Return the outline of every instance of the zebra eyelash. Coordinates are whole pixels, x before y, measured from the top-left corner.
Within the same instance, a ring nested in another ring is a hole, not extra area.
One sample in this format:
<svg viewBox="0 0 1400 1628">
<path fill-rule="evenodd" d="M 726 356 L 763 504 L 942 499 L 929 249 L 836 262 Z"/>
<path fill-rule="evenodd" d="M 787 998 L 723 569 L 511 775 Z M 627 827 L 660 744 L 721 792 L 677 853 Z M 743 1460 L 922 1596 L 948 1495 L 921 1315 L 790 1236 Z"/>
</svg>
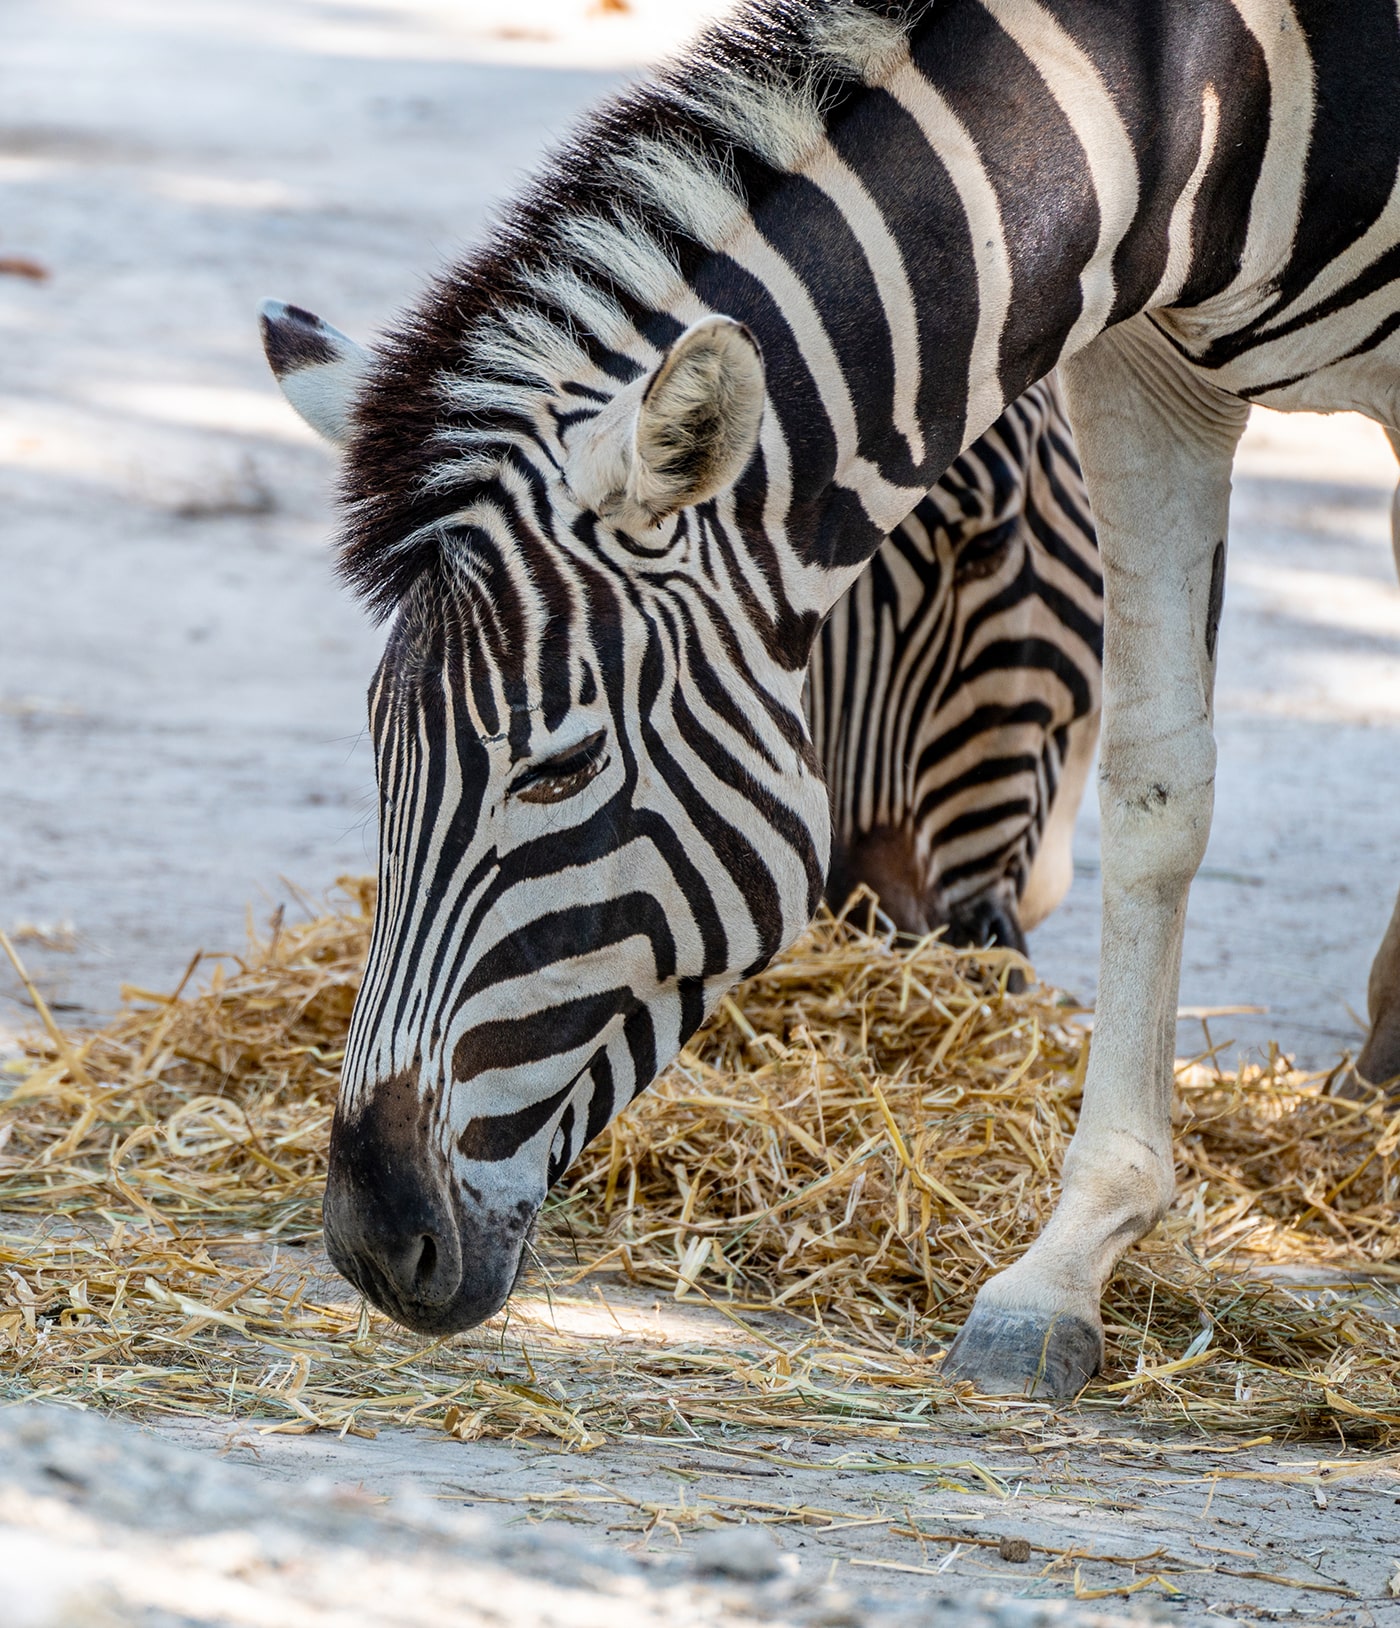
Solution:
<svg viewBox="0 0 1400 1628">
<path fill-rule="evenodd" d="M 534 803 L 554 803 L 574 795 L 599 774 L 609 761 L 606 751 L 607 731 L 600 729 L 561 753 L 530 766 L 511 784 L 510 794 L 519 800 Z"/>
</svg>

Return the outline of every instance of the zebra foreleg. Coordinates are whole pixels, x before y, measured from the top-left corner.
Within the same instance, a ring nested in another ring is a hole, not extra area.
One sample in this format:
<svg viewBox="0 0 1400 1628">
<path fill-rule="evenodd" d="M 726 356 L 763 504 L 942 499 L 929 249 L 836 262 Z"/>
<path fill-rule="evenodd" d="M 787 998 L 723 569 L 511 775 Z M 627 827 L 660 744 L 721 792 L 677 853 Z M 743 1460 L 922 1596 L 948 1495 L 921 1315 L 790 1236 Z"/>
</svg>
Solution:
<svg viewBox="0 0 1400 1628">
<path fill-rule="evenodd" d="M 1368 1097 L 1375 1086 L 1387 1085 L 1391 1096 L 1400 1095 L 1400 903 L 1398 899 L 1380 948 L 1372 964 L 1368 985 L 1368 1006 L 1371 1027 L 1353 1072 L 1345 1075 L 1337 1094 L 1355 1098 Z"/>
<path fill-rule="evenodd" d="M 1372 966 L 1368 983 L 1368 1011 L 1371 1027 L 1353 1072 L 1345 1077 L 1338 1094 L 1364 1097 L 1375 1085 L 1390 1085 L 1392 1096 L 1400 1095 L 1400 899 L 1398 899 L 1384 938 Z M 1400 486 L 1392 497 L 1391 520 L 1392 542 L 1398 574 L 1400 570 Z M 1386 432 L 1396 456 L 1400 460 L 1400 431 L 1390 430 Z"/>
<path fill-rule="evenodd" d="M 1099 1298 L 1120 1256 L 1161 1218 L 1174 1194 L 1170 1117 L 1179 965 L 1189 884 L 1204 852 L 1212 813 L 1215 754 L 1211 710 L 1232 456 L 1248 411 L 1242 403 L 1200 383 L 1140 318 L 1102 336 L 1063 371 L 1098 528 L 1106 584 L 1105 699 L 1100 779 L 1104 900 L 1099 1001 L 1079 1125 L 1065 1159 L 1061 1197 L 1050 1222 L 1024 1257 L 985 1284 L 945 1363 L 945 1372 L 993 1394 L 1073 1395 L 1099 1367 L 1104 1347 Z"/>
</svg>

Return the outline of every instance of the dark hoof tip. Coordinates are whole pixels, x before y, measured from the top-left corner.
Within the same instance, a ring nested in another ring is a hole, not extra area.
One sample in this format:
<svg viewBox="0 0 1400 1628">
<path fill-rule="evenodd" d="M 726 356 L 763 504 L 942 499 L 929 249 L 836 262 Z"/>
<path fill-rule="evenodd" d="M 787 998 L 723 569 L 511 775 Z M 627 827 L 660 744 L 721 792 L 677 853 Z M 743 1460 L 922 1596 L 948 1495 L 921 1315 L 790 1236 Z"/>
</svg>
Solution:
<svg viewBox="0 0 1400 1628">
<path fill-rule="evenodd" d="M 980 1393 L 988 1395 L 1069 1398 L 1079 1393 L 1102 1365 L 1103 1347 L 1101 1331 L 1075 1315 L 1063 1314 L 1057 1316 L 976 1305 L 946 1356 L 942 1368 L 943 1378 L 970 1381 Z"/>
</svg>

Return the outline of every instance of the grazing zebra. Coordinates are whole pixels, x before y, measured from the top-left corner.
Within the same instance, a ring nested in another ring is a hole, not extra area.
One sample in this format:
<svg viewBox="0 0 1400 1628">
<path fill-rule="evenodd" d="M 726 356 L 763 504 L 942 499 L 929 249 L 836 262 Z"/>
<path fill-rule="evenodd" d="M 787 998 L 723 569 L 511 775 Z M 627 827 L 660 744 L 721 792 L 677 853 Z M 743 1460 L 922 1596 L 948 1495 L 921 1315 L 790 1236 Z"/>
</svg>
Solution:
<svg viewBox="0 0 1400 1628">
<path fill-rule="evenodd" d="M 936 479 L 1032 383 L 1058 365 L 1092 499 L 1105 579 L 1101 980 L 1083 1104 L 1054 1215 L 1026 1255 L 985 1283 L 945 1366 L 989 1391 L 1074 1393 L 1102 1361 L 1101 1292 L 1121 1253 L 1161 1218 L 1174 1192 L 1170 1112 L 1178 975 L 1187 893 L 1209 833 L 1214 775 L 1212 697 L 1232 458 L 1252 400 L 1287 409 L 1353 409 L 1400 428 L 1400 19 L 1391 0 L 753 0 L 658 76 L 610 101 L 529 185 L 483 250 L 444 277 L 370 355 L 313 320 L 276 306 L 268 314 L 268 352 L 292 403 L 346 448 L 344 574 L 395 625 L 370 696 L 381 793 L 381 892 L 333 1130 L 325 1218 L 332 1258 L 387 1311 L 423 1331 L 469 1327 L 504 1303 L 544 1193 L 580 1148 L 670 1060 L 724 991 L 798 934 L 820 898 L 829 846 L 829 804 L 801 710 L 805 670 L 820 621 Z"/>
<path fill-rule="evenodd" d="M 1088 501 L 1058 388 L 1047 378 L 1013 403 L 891 535 L 822 626 L 808 672 L 807 713 L 832 804 L 832 846 L 825 893 L 836 909 L 864 882 L 897 929 L 917 936 L 939 928 L 958 946 L 1006 945 L 1026 953 L 1025 935 L 1061 901 L 1072 877 L 1072 830 L 1097 736 L 1101 673 L 1102 585 Z"/>
</svg>

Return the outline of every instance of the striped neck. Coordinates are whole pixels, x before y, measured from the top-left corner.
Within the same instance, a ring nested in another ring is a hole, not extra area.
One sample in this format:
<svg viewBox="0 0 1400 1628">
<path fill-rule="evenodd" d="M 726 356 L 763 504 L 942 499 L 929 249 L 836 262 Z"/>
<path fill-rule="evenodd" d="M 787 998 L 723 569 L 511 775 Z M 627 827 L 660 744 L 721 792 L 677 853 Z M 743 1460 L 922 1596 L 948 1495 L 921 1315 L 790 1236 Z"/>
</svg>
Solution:
<svg viewBox="0 0 1400 1628">
<path fill-rule="evenodd" d="M 385 608 L 442 551 L 444 523 L 512 456 L 561 469 L 572 432 L 657 359 L 685 325 L 714 312 L 738 318 L 758 336 L 767 369 L 769 406 L 759 456 L 733 494 L 735 533 L 774 584 L 785 611 L 773 624 L 801 662 L 817 620 L 937 476 L 1027 386 L 1110 324 L 1144 308 L 1218 293 L 1238 266 L 1261 149 L 1238 138 L 1269 100 L 1247 12 L 1292 17 L 1276 0 L 1096 7 L 1017 0 L 951 0 L 909 7 L 814 0 L 764 0 L 712 34 L 666 75 L 604 110 L 553 165 L 482 254 L 447 277 L 382 351 L 349 461 L 346 575 Z M 1222 116 L 1220 86 L 1230 83 L 1231 114 Z"/>
</svg>

